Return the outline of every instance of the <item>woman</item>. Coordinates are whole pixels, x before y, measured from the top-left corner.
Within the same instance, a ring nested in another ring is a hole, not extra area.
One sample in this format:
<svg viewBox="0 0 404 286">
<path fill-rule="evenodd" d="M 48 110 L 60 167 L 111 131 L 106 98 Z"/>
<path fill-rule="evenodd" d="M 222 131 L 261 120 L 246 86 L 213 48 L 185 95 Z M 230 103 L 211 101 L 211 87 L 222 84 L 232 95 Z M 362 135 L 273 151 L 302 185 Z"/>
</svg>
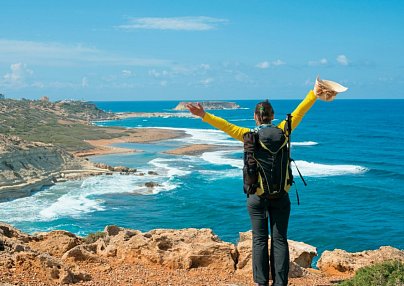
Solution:
<svg viewBox="0 0 404 286">
<path fill-rule="evenodd" d="M 273 199 L 264 198 L 262 189 L 258 188 L 255 194 L 247 196 L 247 205 L 252 227 L 253 240 L 252 253 L 253 277 L 256 285 L 268 285 L 269 281 L 269 265 L 271 270 L 273 285 L 287 285 L 288 281 L 289 263 L 289 252 L 287 238 L 287 231 L 290 212 L 290 202 L 287 190 L 285 190 L 284 195 L 279 198 Z M 292 113 L 292 121 L 291 123 L 292 131 L 297 127 L 306 113 L 313 105 L 318 98 L 327 101 L 332 101 L 338 92 L 344 92 L 346 88 L 336 83 L 329 81 L 321 81 L 318 77 L 313 91 L 309 91 L 305 98 Z M 203 121 L 223 131 L 235 139 L 243 141 L 243 135 L 248 132 L 253 131 L 249 128 L 239 127 L 211 114 L 204 111 L 203 107 L 199 104 L 194 104 L 188 103 L 187 107 L 192 114 L 201 117 Z M 274 118 L 274 111 L 268 100 L 257 104 L 254 114 L 254 118 L 258 129 L 271 125 Z M 269 214 L 271 241 L 270 254 L 268 258 L 268 218 L 267 214 Z M 285 120 L 278 124 L 278 127 L 285 131 Z"/>
</svg>

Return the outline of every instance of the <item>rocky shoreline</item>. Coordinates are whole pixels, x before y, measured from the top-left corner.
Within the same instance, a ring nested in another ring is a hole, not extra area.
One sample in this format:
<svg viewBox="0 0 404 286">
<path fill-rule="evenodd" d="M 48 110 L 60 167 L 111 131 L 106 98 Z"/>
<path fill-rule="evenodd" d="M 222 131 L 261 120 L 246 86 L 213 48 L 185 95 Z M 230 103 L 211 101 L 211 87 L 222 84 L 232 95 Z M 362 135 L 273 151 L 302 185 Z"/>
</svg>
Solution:
<svg viewBox="0 0 404 286">
<path fill-rule="evenodd" d="M 59 147 L 39 142 L 27 142 L 15 136 L 10 136 L 0 135 L 0 201 L 11 200 L 31 195 L 33 191 L 37 191 L 44 187 L 53 185 L 58 182 L 81 179 L 91 176 L 102 175 L 111 175 L 114 173 L 118 173 L 126 175 L 132 174 L 140 176 L 144 174 L 134 169 L 128 168 L 124 166 L 109 166 L 105 164 L 93 163 L 84 158 L 73 155 Z M 106 146 L 105 149 L 113 154 L 116 150 L 112 146 L 109 150 Z M 151 181 L 147 187 L 153 188 L 156 185 Z M 104 154 L 95 150 L 92 155 Z"/>
<path fill-rule="evenodd" d="M 223 241 L 209 229 L 157 229 L 146 232 L 118 227 L 113 225 L 106 226 L 104 231 L 92 234 L 83 238 L 66 231 L 58 230 L 52 232 L 29 235 L 5 223 L 0 223 L 0 282 L 21 285 L 57 285 L 64 284 L 89 285 L 214 285 L 241 286 L 252 285 L 251 258 L 251 232 L 240 233 L 240 238 L 237 245 Z M 382 247 L 378 250 L 349 253 L 341 250 L 327 251 L 323 253 L 317 264 L 318 270 L 311 267 L 313 257 L 317 255 L 316 248 L 307 244 L 289 240 L 290 256 L 290 285 L 333 285 L 335 281 L 340 281 L 351 277 L 355 271 L 365 266 L 388 260 L 404 261 L 404 251 L 390 247 Z"/>
</svg>

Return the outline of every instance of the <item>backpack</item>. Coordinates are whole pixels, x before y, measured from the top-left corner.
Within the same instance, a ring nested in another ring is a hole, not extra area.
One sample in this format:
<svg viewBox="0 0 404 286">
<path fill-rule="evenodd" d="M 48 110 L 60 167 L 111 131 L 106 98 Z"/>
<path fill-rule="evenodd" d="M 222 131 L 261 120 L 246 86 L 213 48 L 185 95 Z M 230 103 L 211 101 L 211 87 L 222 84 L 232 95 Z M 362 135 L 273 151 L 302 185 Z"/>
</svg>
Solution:
<svg viewBox="0 0 404 286">
<path fill-rule="evenodd" d="M 261 128 L 245 133 L 243 137 L 244 145 L 244 162 L 243 173 L 244 191 L 247 195 L 255 193 L 258 187 L 263 189 L 265 198 L 273 199 L 282 197 L 288 191 L 293 182 L 293 176 L 290 164 L 292 160 L 290 157 L 290 136 L 291 132 L 286 132 L 291 129 L 291 116 L 289 113 L 285 127 L 285 131 L 273 125 L 267 125 Z"/>
</svg>

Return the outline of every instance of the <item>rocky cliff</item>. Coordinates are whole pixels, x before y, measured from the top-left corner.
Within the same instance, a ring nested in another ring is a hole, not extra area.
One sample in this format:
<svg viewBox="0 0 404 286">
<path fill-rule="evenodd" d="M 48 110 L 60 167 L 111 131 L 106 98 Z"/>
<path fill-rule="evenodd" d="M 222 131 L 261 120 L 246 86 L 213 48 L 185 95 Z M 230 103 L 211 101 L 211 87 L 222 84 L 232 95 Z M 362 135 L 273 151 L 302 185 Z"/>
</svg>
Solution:
<svg viewBox="0 0 404 286">
<path fill-rule="evenodd" d="M 91 163 L 83 159 L 77 158 L 62 149 L 49 144 L 37 142 L 27 142 L 15 136 L 6 136 L 0 134 L 0 200 L 7 199 L 13 199 L 29 195 L 33 191 L 37 190 L 47 185 L 51 185 L 62 177 L 66 173 L 77 173 L 94 171 L 101 171 L 93 167 Z"/>
<path fill-rule="evenodd" d="M 113 226 L 107 226 L 104 231 L 82 238 L 65 231 L 55 231 L 33 235 L 25 234 L 8 224 L 0 223 L 0 282 L 22 285 L 56 285 L 74 283 L 84 285 L 252 285 L 251 260 L 251 232 L 240 233 L 240 241 L 236 244 L 224 242 L 209 229 L 184 229 L 180 230 L 160 229 L 144 232 Z M 289 241 L 291 255 L 290 264 L 291 285 L 331 285 L 333 281 L 347 278 L 358 268 L 389 259 L 404 261 L 404 251 L 389 247 L 385 247 L 378 250 L 359 253 L 350 253 L 338 251 L 328 252 L 319 261 L 319 270 L 311 269 L 312 259 L 317 253 L 315 247 L 299 242 Z M 333 269 L 333 273 L 322 271 L 323 267 Z"/>
<path fill-rule="evenodd" d="M 206 110 L 211 110 L 230 109 L 236 109 L 240 107 L 240 106 L 233 102 L 217 101 L 205 101 L 200 103 L 204 108 Z M 181 102 L 173 109 L 176 110 L 187 110 L 186 105 L 190 102 Z"/>
</svg>

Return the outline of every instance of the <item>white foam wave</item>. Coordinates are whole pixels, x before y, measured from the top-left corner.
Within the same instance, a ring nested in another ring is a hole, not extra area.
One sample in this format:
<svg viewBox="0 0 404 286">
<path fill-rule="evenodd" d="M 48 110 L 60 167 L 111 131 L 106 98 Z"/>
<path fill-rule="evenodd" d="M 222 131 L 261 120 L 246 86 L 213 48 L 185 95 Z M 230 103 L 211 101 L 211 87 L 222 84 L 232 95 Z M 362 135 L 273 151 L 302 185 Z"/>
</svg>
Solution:
<svg viewBox="0 0 404 286">
<path fill-rule="evenodd" d="M 61 197 L 55 202 L 48 207 L 45 208 L 40 211 L 39 214 L 44 220 L 50 220 L 59 217 L 64 216 L 68 216 L 73 217 L 81 215 L 79 214 L 95 211 L 100 211 L 104 210 L 100 203 L 95 200 L 88 199 L 83 195 L 75 196 L 70 194 L 66 194 Z"/>
<path fill-rule="evenodd" d="M 337 176 L 342 175 L 347 175 L 351 174 L 354 175 L 363 173 L 369 170 L 364 167 L 357 165 L 337 165 L 323 164 L 305 161 L 301 160 L 297 160 L 296 163 L 299 169 L 304 176 L 315 177 Z M 201 158 L 206 161 L 212 164 L 219 165 L 229 165 L 237 168 L 242 169 L 243 165 L 243 160 L 239 159 L 229 158 L 227 154 L 231 154 L 235 151 L 216 151 L 214 152 L 206 152 L 202 154 Z M 293 173 L 297 175 L 298 173 L 293 163 L 292 164 L 292 169 Z"/>
<path fill-rule="evenodd" d="M 226 178 L 232 178 L 241 177 L 242 175 L 241 170 L 237 168 L 231 168 L 233 169 L 223 170 L 199 170 L 199 173 L 207 178 L 207 180 L 211 180 L 209 181 L 216 180 Z"/>
<path fill-rule="evenodd" d="M 202 129 L 184 128 L 162 127 L 152 127 L 155 128 L 184 131 L 190 137 L 186 137 L 178 139 L 172 139 L 172 140 L 181 142 L 187 144 L 210 144 L 228 146 L 241 146 L 242 142 L 233 139 L 222 131 L 213 129 Z"/>
<path fill-rule="evenodd" d="M 291 145 L 294 146 L 312 146 L 320 144 L 318 142 L 310 141 L 304 141 L 302 142 L 291 142 Z"/>
<path fill-rule="evenodd" d="M 222 165 L 229 165 L 237 168 L 242 169 L 243 165 L 243 160 L 239 159 L 235 159 L 226 157 L 226 155 L 235 153 L 233 152 L 235 151 L 217 151 L 213 152 L 206 152 L 201 155 L 201 158 L 206 161 L 213 164 Z"/>
<path fill-rule="evenodd" d="M 231 122 L 248 121 L 254 121 L 254 119 L 253 118 L 249 118 L 247 119 L 235 119 L 227 120 Z"/>
<path fill-rule="evenodd" d="M 78 188 L 69 188 L 68 192 L 50 203 L 50 204 L 39 211 L 39 216 L 41 220 L 50 220 L 59 217 L 74 217 L 86 213 L 106 210 L 103 206 L 104 200 L 95 197 L 97 196 L 107 194 L 122 193 L 130 193 L 146 195 L 155 194 L 164 191 L 170 190 L 176 187 L 176 185 L 166 182 L 161 182 L 162 177 L 154 176 L 147 175 L 142 176 L 130 175 L 120 175 L 116 174 L 111 176 L 102 176 L 92 177 L 84 180 Z M 145 183 L 152 180 L 158 182 L 158 187 L 152 188 L 145 187 Z"/>
<path fill-rule="evenodd" d="M 363 173 L 369 170 L 364 167 L 357 165 L 333 165 L 323 164 L 298 160 L 297 159 L 296 163 L 299 169 L 304 176 L 317 177 L 337 176 L 342 175 L 347 175 L 352 174 L 354 175 Z M 293 163 L 292 164 L 292 169 L 293 173 L 297 175 L 298 173 Z"/>
<path fill-rule="evenodd" d="M 172 162 L 177 162 L 182 159 L 173 159 L 159 158 L 155 158 L 148 163 L 156 167 L 157 167 L 157 173 L 161 174 L 162 173 L 171 178 L 171 177 L 180 176 L 184 176 L 191 173 L 191 171 L 187 170 L 185 170 L 177 166 L 172 167 L 169 163 Z"/>
<path fill-rule="evenodd" d="M 144 195 L 150 195 L 174 189 L 178 186 L 178 182 L 169 178 L 168 180 L 166 175 L 151 175 L 145 174 L 144 176 L 132 175 L 123 175 L 115 174 L 110 176 L 106 175 L 87 178 L 81 182 L 79 181 L 72 181 L 63 183 L 59 183 L 47 189 L 36 193 L 31 196 L 18 199 L 8 202 L 1 203 L 0 212 L 0 217 L 4 220 L 13 223 L 24 221 L 51 221 L 61 217 L 78 217 L 86 213 L 105 210 L 105 200 L 101 195 L 111 194 L 126 193 Z M 154 182 L 158 185 L 152 189 L 145 186 L 145 182 Z"/>
</svg>

